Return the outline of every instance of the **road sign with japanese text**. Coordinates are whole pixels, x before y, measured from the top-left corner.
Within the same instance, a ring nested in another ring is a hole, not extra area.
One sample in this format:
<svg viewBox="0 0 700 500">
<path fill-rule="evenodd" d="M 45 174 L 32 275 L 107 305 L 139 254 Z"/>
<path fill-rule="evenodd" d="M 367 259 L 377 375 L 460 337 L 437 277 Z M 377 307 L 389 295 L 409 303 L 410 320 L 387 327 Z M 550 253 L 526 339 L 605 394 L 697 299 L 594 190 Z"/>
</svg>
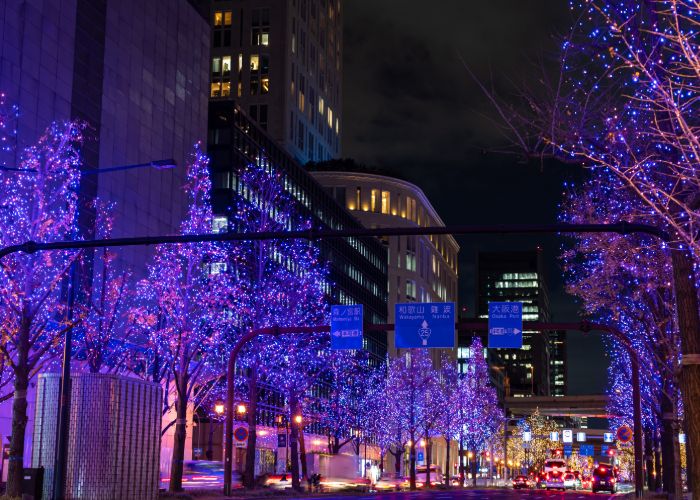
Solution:
<svg viewBox="0 0 700 500">
<path fill-rule="evenodd" d="M 350 349 L 353 350 L 358 350 L 363 348 L 363 309 L 362 305 L 332 305 L 331 310 L 331 348 L 338 350 Z"/>
<path fill-rule="evenodd" d="M 594 446 L 591 444 L 581 444 L 579 447 L 579 455 L 582 456 L 594 456 Z"/>
<path fill-rule="evenodd" d="M 447 302 L 445 303 L 397 303 L 395 307 L 395 348 L 455 348 L 455 303 Z"/>
<path fill-rule="evenodd" d="M 523 339 L 522 330 L 522 303 L 518 302 L 489 302 L 488 327 L 488 348 L 522 348 Z"/>
</svg>

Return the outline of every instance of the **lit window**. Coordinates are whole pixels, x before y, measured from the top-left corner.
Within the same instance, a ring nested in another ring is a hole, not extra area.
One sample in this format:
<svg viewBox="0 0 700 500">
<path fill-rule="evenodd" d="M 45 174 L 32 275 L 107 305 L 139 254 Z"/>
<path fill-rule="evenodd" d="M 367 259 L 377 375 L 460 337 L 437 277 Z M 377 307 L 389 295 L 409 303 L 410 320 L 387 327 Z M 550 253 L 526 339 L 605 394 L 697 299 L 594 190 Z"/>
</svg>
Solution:
<svg viewBox="0 0 700 500">
<path fill-rule="evenodd" d="M 255 54 L 254 54 L 250 56 L 250 70 L 253 71 L 259 71 L 260 67 L 260 60 L 259 55 Z"/>
<path fill-rule="evenodd" d="M 212 83 L 211 84 L 211 89 L 210 96 L 213 97 L 220 97 L 221 93 L 221 83 L 219 82 L 214 82 Z"/>
<path fill-rule="evenodd" d="M 325 103 L 323 98 L 321 97 L 319 97 L 319 105 L 318 103 L 319 114 L 323 115 L 325 111 L 324 110 Z"/>
<path fill-rule="evenodd" d="M 361 206 L 361 187 L 357 187 L 356 190 L 356 209 L 359 210 L 360 210 Z"/>
<path fill-rule="evenodd" d="M 230 75 L 231 67 L 231 56 L 224 56 L 222 59 L 222 63 L 223 75 L 226 76 Z"/>
<path fill-rule="evenodd" d="M 370 203 L 371 211 L 374 212 L 379 212 L 379 190 L 377 189 L 373 189 L 371 190 L 370 199 Z"/>
<path fill-rule="evenodd" d="M 243 65 L 243 54 L 239 53 L 238 58 L 238 70 L 239 72 L 242 71 Z"/>
<path fill-rule="evenodd" d="M 339 120 L 340 119 L 336 118 L 335 123 L 335 128 L 336 134 L 339 134 Z"/>
<path fill-rule="evenodd" d="M 229 81 L 223 81 L 222 84 L 221 96 L 223 97 L 230 96 L 230 91 L 231 85 Z"/>
<path fill-rule="evenodd" d="M 215 74 L 220 74 L 221 70 L 221 58 L 212 58 L 212 73 Z"/>
<path fill-rule="evenodd" d="M 265 76 L 261 78 L 261 94 L 265 94 L 269 93 L 269 77 Z"/>
<path fill-rule="evenodd" d="M 224 25 L 227 26 L 231 26 L 232 22 L 232 13 L 231 11 L 228 11 L 224 12 Z"/>
<path fill-rule="evenodd" d="M 389 214 L 390 210 L 390 192 L 388 191 L 382 191 L 382 196 L 381 213 L 384 214 Z"/>
<path fill-rule="evenodd" d="M 331 129 L 333 125 L 333 112 L 330 106 L 328 108 L 328 125 Z"/>
<path fill-rule="evenodd" d="M 218 11 L 214 13 L 214 26 L 218 27 L 223 25 L 223 12 Z"/>
</svg>

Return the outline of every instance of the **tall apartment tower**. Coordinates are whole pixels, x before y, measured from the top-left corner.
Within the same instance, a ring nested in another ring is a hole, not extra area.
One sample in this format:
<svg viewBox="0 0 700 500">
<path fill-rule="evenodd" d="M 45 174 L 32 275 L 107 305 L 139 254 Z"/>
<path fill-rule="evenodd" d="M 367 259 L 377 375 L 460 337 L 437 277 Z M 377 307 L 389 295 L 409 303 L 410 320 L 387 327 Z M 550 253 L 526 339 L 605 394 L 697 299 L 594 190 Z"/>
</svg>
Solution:
<svg viewBox="0 0 700 500">
<path fill-rule="evenodd" d="M 302 165 L 309 161 L 321 161 L 341 156 L 340 133 L 342 110 L 342 0 L 208 0 L 210 22 L 212 27 L 210 73 L 210 100 L 235 102 L 242 110 Z"/>
<path fill-rule="evenodd" d="M 487 252 L 479 253 L 477 259 L 477 298 L 476 311 L 479 318 L 488 318 L 488 303 L 492 301 L 515 301 L 523 303 L 523 320 L 547 322 L 550 318 L 550 310 L 548 290 L 544 274 L 541 250 L 514 252 Z M 566 354 L 564 339 L 565 332 L 542 332 L 524 330 L 522 349 L 490 349 L 488 358 L 491 365 L 505 371 L 508 378 L 511 396 L 539 396 L 564 395 L 566 388 L 565 358 Z"/>
</svg>

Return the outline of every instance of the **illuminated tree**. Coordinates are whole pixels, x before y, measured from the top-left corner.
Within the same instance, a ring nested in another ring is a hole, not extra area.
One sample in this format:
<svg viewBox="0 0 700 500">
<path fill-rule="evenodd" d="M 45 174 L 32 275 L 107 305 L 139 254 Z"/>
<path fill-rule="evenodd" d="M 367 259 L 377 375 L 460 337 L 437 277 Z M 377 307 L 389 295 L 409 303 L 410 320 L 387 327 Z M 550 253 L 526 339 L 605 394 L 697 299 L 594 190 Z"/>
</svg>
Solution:
<svg viewBox="0 0 700 500">
<path fill-rule="evenodd" d="M 116 252 L 107 248 L 98 250 L 96 257 L 92 288 L 86 304 L 79 304 L 78 308 L 82 317 L 78 338 L 82 345 L 81 357 L 85 358 L 87 368 L 91 373 L 96 373 L 103 369 L 117 370 L 122 366 L 122 362 L 131 354 L 126 344 L 128 340 L 130 329 L 126 320 L 131 290 L 130 285 L 130 272 L 120 271 L 115 266 Z M 113 225 L 112 206 L 103 204 L 95 199 L 96 217 L 96 239 L 110 238 Z"/>
<path fill-rule="evenodd" d="M 227 296 L 227 304 L 230 314 L 226 322 L 227 340 L 229 346 L 242 335 L 252 330 L 276 325 L 284 327 L 323 325 L 327 323 L 327 302 L 324 289 L 327 285 L 328 266 L 321 261 L 317 246 L 305 240 L 268 240 L 238 242 L 227 246 L 226 274 L 231 276 L 232 285 Z M 286 335 L 275 339 L 268 336 L 260 337 L 244 352 L 239 364 L 246 369 L 248 377 L 248 422 L 247 463 L 252 465 L 245 471 L 244 479 L 247 487 L 253 487 L 256 438 L 258 387 L 261 378 L 285 394 L 292 415 L 301 414 L 305 394 L 322 376 L 322 368 L 328 365 L 328 333 Z M 249 233 L 308 229 L 312 223 L 302 215 L 298 202 L 287 193 L 282 173 L 265 166 L 266 159 L 260 159 L 260 165 L 249 164 L 237 176 L 239 196 L 226 229 L 238 232 Z M 294 438 L 302 429 L 292 425 L 292 467 L 296 468 L 298 463 L 294 458 L 297 443 Z M 293 470 L 293 480 L 297 489 L 298 474 Z"/>
<path fill-rule="evenodd" d="M 681 409 L 680 398 L 680 336 L 676 320 L 672 265 L 669 250 L 653 238 L 636 235 L 581 234 L 573 237 L 571 246 L 564 250 L 562 257 L 566 274 L 567 290 L 581 300 L 585 313 L 597 321 L 614 325 L 627 335 L 640 359 L 644 428 L 653 441 L 660 432 L 664 459 L 664 487 L 668 489 L 680 481 L 677 435 Z M 579 189 L 571 189 L 566 195 L 561 217 L 567 222 L 582 223 L 602 223 L 628 221 L 633 218 L 654 225 L 662 225 L 656 214 L 646 209 L 646 217 L 642 219 L 645 207 L 621 180 L 607 171 L 596 171 Z M 612 357 L 609 372 L 610 413 L 619 417 L 613 420 L 614 425 L 632 424 L 631 377 L 631 363 L 624 347 L 616 340 L 606 340 L 609 350 L 618 354 Z"/>
<path fill-rule="evenodd" d="M 538 471 L 543 468 L 545 460 L 550 456 L 551 450 L 559 447 L 559 443 L 550 439 L 550 433 L 559 430 L 555 422 L 540 414 L 539 409 L 536 409 L 530 416 L 518 422 L 508 443 L 508 455 L 515 463 L 519 463 L 533 471 Z M 524 433 L 530 432 L 530 441 L 524 440 Z"/>
<path fill-rule="evenodd" d="M 606 171 L 627 188 L 641 210 L 626 214 L 636 223 L 653 216 L 658 227 L 666 229 L 673 240 L 676 284 L 683 287 L 683 296 L 676 297 L 677 312 L 682 321 L 697 317 L 696 297 L 688 298 L 692 291 L 685 290 L 688 274 L 692 275 L 700 254 L 698 231 L 700 208 L 700 125 L 697 102 L 700 91 L 700 44 L 696 41 L 700 23 L 700 4 L 693 0 L 576 0 L 570 2 L 576 17 L 570 33 L 562 42 L 559 77 L 554 79 L 542 78 L 543 88 L 521 89 L 522 105 L 502 103 L 486 86 L 481 85 L 497 109 L 503 125 L 516 148 L 528 157 L 553 156 L 559 160 Z M 700 364 L 685 364 L 680 379 L 691 453 L 698 457 L 690 463 L 700 464 Z M 686 353 L 695 354 L 700 347 L 691 323 L 682 329 Z M 700 483 L 700 465 L 692 469 L 693 484 Z"/>
<path fill-rule="evenodd" d="M 140 308 L 132 313 L 157 339 L 158 359 L 167 372 L 175 395 L 174 407 L 176 416 L 169 491 L 181 491 L 186 434 L 186 421 L 188 405 L 195 389 L 214 373 L 218 374 L 216 353 L 220 347 L 222 339 L 222 324 L 225 317 L 225 297 L 229 289 L 227 274 L 219 272 L 218 263 L 224 261 L 225 256 L 220 246 L 210 243 L 166 245 L 157 247 L 153 263 L 149 267 L 149 278 L 141 284 L 142 297 L 153 299 L 155 314 L 144 313 Z M 188 211 L 181 227 L 181 234 L 200 234 L 212 231 L 212 215 L 210 201 L 211 185 L 208 172 L 208 160 L 197 144 L 188 162 L 185 190 L 188 197 Z"/>
<path fill-rule="evenodd" d="M 416 442 L 420 437 L 426 409 L 428 391 L 435 380 L 435 374 L 430 357 L 426 349 L 409 349 L 405 354 L 390 361 L 387 382 L 387 390 L 389 411 L 395 411 L 394 416 L 397 420 L 395 424 L 397 431 L 403 435 L 397 438 L 397 442 L 406 439 L 409 450 L 409 481 L 411 490 L 416 490 Z"/>
<path fill-rule="evenodd" d="M 438 434 L 444 438 L 446 447 L 445 463 L 447 468 L 444 479 L 446 487 L 450 485 L 451 444 L 454 439 L 458 438 L 461 425 L 460 416 L 461 407 L 467 400 L 462 398 L 462 393 L 460 389 L 461 384 L 455 360 L 448 356 L 442 356 L 441 361 L 438 386 L 440 393 L 440 398 L 438 403 L 441 407 L 439 418 L 436 428 Z"/>
<path fill-rule="evenodd" d="M 466 372 L 461 380 L 463 387 L 462 396 L 465 400 L 465 407 L 463 411 L 462 434 L 461 438 L 467 448 L 476 458 L 480 451 L 484 450 L 490 438 L 497 433 L 502 424 L 504 417 L 502 409 L 498 406 L 498 398 L 495 388 L 490 384 L 489 368 L 484 356 L 484 350 L 483 345 L 479 337 L 474 337 L 470 349 L 470 356 L 467 366 Z M 472 460 L 474 484 L 476 484 L 476 460 Z"/>
<path fill-rule="evenodd" d="M 27 390 L 30 381 L 55 352 L 65 331 L 74 326 L 65 299 L 68 294 L 62 287 L 66 282 L 72 265 L 79 255 L 77 251 L 53 251 L 34 253 L 15 253 L 4 257 L 0 263 L 0 349 L 4 363 L 11 368 L 14 388 L 9 468 L 7 492 L 9 496 L 20 496 L 24 445 L 27 419 Z M 79 149 L 83 141 L 83 124 L 77 122 L 53 123 L 34 146 L 27 147 L 14 170 L 0 170 L 0 246 L 16 245 L 31 240 L 43 242 L 58 241 L 79 237 L 77 223 L 77 189 L 80 178 L 80 158 Z"/>
</svg>

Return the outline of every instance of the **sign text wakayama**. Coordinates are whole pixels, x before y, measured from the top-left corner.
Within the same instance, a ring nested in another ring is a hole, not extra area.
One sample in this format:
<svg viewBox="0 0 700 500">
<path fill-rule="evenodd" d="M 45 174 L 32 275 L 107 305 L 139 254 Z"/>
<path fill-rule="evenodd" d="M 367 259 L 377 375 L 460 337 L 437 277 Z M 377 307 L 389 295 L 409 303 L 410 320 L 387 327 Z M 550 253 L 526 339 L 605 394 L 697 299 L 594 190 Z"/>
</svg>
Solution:
<svg viewBox="0 0 700 500">
<path fill-rule="evenodd" d="M 398 303 L 395 307 L 395 342 L 396 348 L 455 348 L 455 305 L 451 302 L 444 303 Z"/>
</svg>

